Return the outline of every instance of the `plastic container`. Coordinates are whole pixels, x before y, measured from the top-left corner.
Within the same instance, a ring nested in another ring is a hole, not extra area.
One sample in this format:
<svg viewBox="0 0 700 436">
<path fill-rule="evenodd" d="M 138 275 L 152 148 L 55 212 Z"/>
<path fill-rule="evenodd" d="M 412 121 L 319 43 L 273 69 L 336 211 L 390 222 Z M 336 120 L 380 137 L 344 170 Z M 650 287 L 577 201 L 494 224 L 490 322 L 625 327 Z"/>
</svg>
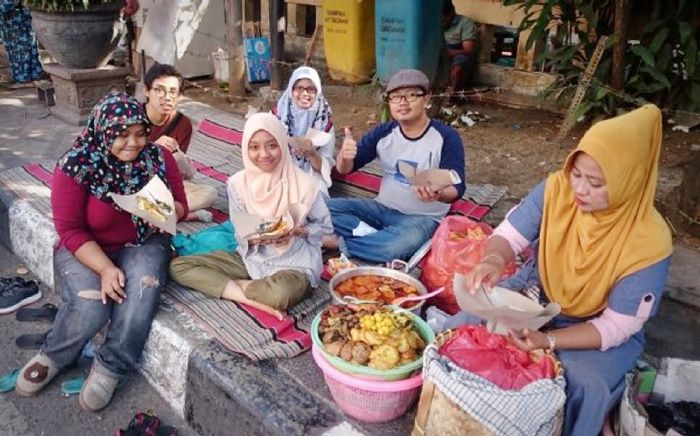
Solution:
<svg viewBox="0 0 700 436">
<path fill-rule="evenodd" d="M 311 335 L 313 343 L 313 348 L 318 350 L 323 356 L 333 367 L 342 372 L 360 378 L 367 380 L 380 381 L 393 381 L 406 379 L 422 368 L 423 361 L 422 356 L 412 362 L 387 370 L 380 370 L 361 365 L 350 363 L 338 357 L 333 356 L 325 352 L 323 348 L 323 344 L 318 334 L 318 329 L 320 322 L 322 312 L 319 312 L 314 319 L 311 326 Z M 397 311 L 405 312 L 413 317 L 415 327 L 421 337 L 427 344 L 433 341 L 435 336 L 428 324 L 420 318 L 403 309 L 392 306 Z"/>
<path fill-rule="evenodd" d="M 382 422 L 389 421 L 405 414 L 412 406 L 417 399 L 422 385 L 422 375 L 418 374 L 408 379 L 397 381 L 373 381 L 361 379 L 344 373 L 333 367 L 315 347 L 311 352 L 315 361 L 324 374 L 324 378 L 334 400 L 345 413 L 359 420 L 367 422 Z"/>
<path fill-rule="evenodd" d="M 375 13 L 375 39 L 377 72 L 381 83 L 386 84 L 392 75 L 398 70 L 408 68 L 422 70 L 433 84 L 437 72 L 439 56 L 443 40 L 441 24 L 442 0 L 429 1 L 425 0 L 382 0 L 377 2 Z"/>
<path fill-rule="evenodd" d="M 324 47 L 329 74 L 333 79 L 346 81 L 352 83 L 364 83 L 369 81 L 375 68 L 374 43 L 374 28 L 367 23 L 374 23 L 374 0 L 322 0 L 323 15 Z"/>
</svg>

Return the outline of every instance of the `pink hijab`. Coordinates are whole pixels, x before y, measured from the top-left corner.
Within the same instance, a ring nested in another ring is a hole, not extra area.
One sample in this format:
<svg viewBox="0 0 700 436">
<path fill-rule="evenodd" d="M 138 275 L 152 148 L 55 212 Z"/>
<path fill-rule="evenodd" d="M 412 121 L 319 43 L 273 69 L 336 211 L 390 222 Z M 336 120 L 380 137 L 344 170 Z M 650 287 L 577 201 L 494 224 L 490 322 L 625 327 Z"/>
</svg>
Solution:
<svg viewBox="0 0 700 436">
<path fill-rule="evenodd" d="M 303 172 L 294 165 L 290 157 L 286 127 L 273 115 L 269 113 L 257 113 L 249 118 L 245 125 L 242 140 L 242 154 L 244 169 L 233 175 L 230 182 L 241 200 L 245 203 L 247 213 L 252 213 L 264 218 L 271 218 L 286 215 L 290 204 L 301 203 L 310 208 L 320 189 L 319 182 L 313 177 Z M 264 172 L 249 159 L 248 148 L 251 137 L 260 130 L 264 130 L 273 136 L 279 145 L 282 152 L 282 158 L 273 172 Z"/>
</svg>

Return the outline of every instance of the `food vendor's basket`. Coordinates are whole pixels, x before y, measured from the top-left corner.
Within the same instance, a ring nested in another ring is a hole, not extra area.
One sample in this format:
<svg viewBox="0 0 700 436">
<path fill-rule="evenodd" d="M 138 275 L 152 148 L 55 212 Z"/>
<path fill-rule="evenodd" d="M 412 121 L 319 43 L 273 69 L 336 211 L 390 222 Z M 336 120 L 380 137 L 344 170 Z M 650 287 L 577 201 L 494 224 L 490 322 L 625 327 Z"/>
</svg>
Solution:
<svg viewBox="0 0 700 436">
<path fill-rule="evenodd" d="M 382 422 L 389 421 L 405 414 L 412 406 L 418 397 L 422 381 L 421 374 L 417 374 L 410 378 L 397 381 L 382 381 L 361 379 L 342 372 L 335 368 L 324 358 L 319 349 L 315 348 L 312 351 L 314 360 L 323 372 L 325 380 L 334 400 L 345 413 L 359 420 L 367 422 Z"/>
<path fill-rule="evenodd" d="M 560 362 L 553 353 L 548 353 L 543 357 L 553 359 L 555 366 L 555 378 L 531 383 L 520 390 L 502 390 L 493 384 L 478 376 L 460 377 L 469 371 L 451 367 L 452 372 L 440 374 L 436 369 L 444 363 L 435 351 L 453 337 L 454 330 L 447 330 L 436 337 L 434 344 L 429 345 L 424 354 L 425 366 L 423 372 L 424 381 L 416 415 L 412 436 L 437 435 L 455 436 L 507 434 L 530 434 L 540 436 L 553 436 L 561 434 L 565 398 L 563 369 Z M 487 419 L 491 410 L 495 413 L 496 419 Z M 457 403 L 457 399 L 463 404 L 468 404 L 467 408 Z M 531 413 L 534 407 L 539 413 Z M 537 408 L 539 403 L 547 406 Z M 535 389 L 535 383 L 540 383 Z M 470 413 L 469 409 L 476 413 Z"/>
</svg>

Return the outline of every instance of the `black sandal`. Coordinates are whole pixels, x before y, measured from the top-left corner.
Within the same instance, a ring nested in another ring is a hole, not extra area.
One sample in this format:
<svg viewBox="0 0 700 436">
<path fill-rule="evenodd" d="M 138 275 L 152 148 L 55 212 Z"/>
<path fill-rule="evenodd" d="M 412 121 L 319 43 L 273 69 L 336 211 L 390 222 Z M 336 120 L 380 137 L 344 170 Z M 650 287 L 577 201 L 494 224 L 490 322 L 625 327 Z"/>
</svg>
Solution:
<svg viewBox="0 0 700 436">
<path fill-rule="evenodd" d="M 41 348 L 46 338 L 51 330 L 43 333 L 34 334 L 36 333 L 27 334 L 23 334 L 16 338 L 15 343 L 18 347 L 22 349 L 33 350 L 37 350 Z"/>
<path fill-rule="evenodd" d="M 38 308 L 34 308 L 24 307 L 19 309 L 16 313 L 16 320 L 24 322 L 46 321 L 53 322 L 56 316 L 58 309 L 54 304 L 47 303 Z"/>
</svg>

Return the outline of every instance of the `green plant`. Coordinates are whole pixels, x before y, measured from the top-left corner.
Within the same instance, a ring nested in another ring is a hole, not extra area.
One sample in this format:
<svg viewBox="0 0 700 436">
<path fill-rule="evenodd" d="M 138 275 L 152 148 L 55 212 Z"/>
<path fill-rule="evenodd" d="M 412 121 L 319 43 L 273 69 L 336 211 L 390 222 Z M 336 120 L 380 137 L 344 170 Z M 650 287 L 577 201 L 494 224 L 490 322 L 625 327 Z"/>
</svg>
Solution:
<svg viewBox="0 0 700 436">
<path fill-rule="evenodd" d="M 122 3 L 122 0 L 23 0 L 28 7 L 35 9 L 42 10 L 49 12 L 70 12 L 79 9 L 85 10 L 103 5 L 108 5 L 118 3 Z"/>
<path fill-rule="evenodd" d="M 613 115 L 625 110 L 626 106 L 647 101 L 674 108 L 700 111 L 700 56 L 698 52 L 698 33 L 690 21 L 700 13 L 700 2 L 689 0 L 648 0 L 651 7 L 650 20 L 642 30 L 628 36 L 628 40 L 635 40 L 639 43 L 628 45 L 624 55 L 625 76 L 623 88 L 617 92 L 609 86 L 612 69 L 612 46 L 616 41 L 609 37 L 609 43 L 596 71 L 590 89 L 578 110 L 576 116 L 587 114 L 600 115 Z M 535 61 L 543 64 L 547 70 L 558 73 L 558 78 L 544 93 L 544 97 L 552 97 L 565 104 L 573 95 L 580 78 L 594 51 L 599 35 L 613 36 L 614 4 L 611 0 L 503 0 L 504 5 L 520 7 L 526 15 L 518 30 L 531 30 L 527 43 L 528 48 L 539 42 L 545 41 L 546 48 Z"/>
</svg>

